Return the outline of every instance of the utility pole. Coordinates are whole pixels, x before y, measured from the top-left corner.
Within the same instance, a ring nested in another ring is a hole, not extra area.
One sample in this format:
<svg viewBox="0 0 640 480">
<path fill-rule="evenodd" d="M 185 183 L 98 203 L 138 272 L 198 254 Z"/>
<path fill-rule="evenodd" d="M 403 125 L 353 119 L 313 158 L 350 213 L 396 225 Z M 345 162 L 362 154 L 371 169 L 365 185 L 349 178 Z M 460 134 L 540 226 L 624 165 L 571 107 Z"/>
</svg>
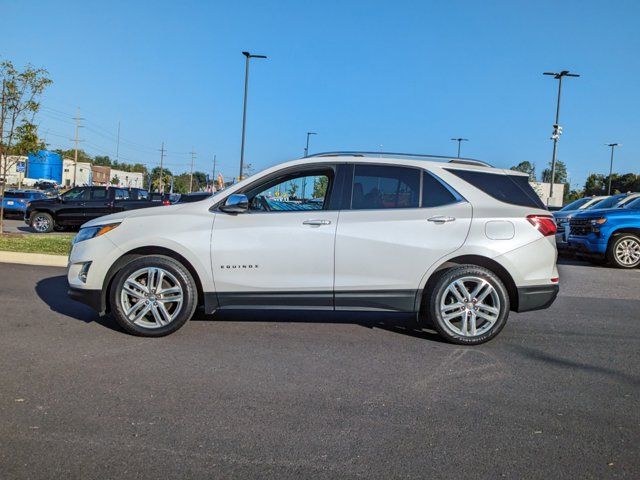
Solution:
<svg viewBox="0 0 640 480">
<path fill-rule="evenodd" d="M 120 133 L 120 121 L 118 122 L 117 137 L 116 156 L 116 162 L 118 162 L 119 158 L 119 151 Z"/>
<path fill-rule="evenodd" d="M 81 108 L 77 107 L 77 113 L 74 119 L 76 123 L 75 132 L 75 138 L 74 161 L 73 185 L 74 188 L 76 186 L 77 176 L 78 150 L 78 145 L 79 139 L 78 137 L 80 125 L 80 121 L 83 120 L 80 116 L 80 109 Z"/>
<path fill-rule="evenodd" d="M 253 55 L 248 52 L 244 51 L 241 53 L 246 57 L 245 66 L 245 80 L 244 89 L 243 112 L 242 135 L 241 143 L 240 166 L 239 181 L 241 181 L 243 177 L 244 157 L 245 140 L 246 122 L 247 103 L 248 91 L 249 69 L 250 59 L 255 58 L 266 59 L 267 57 L 263 55 Z"/>
<path fill-rule="evenodd" d="M 190 180 L 189 193 L 192 193 L 193 181 L 193 172 L 195 153 L 195 152 L 193 148 L 192 146 L 191 157 L 191 163 L 190 176 Z"/>
<path fill-rule="evenodd" d="M 453 138 L 450 140 L 455 141 L 459 142 L 458 143 L 457 150 L 457 158 L 460 158 L 461 150 L 461 142 L 465 141 L 469 141 L 468 139 L 464 138 Z"/>
<path fill-rule="evenodd" d="M 610 165 L 610 169 L 608 183 L 608 190 L 607 195 L 611 195 L 612 175 L 613 167 L 614 155 L 614 151 L 615 147 L 623 145 L 616 143 L 610 143 L 605 145 L 611 148 Z"/>
<path fill-rule="evenodd" d="M 164 143 L 163 141 L 161 147 L 160 151 L 161 155 L 160 160 L 160 171 L 159 184 L 159 188 L 158 190 L 162 195 L 163 191 L 163 165 L 165 149 L 164 148 Z"/>
<path fill-rule="evenodd" d="M 562 128 L 559 124 L 560 100 L 561 100 L 562 82 L 563 77 L 579 77 L 580 75 L 571 73 L 567 70 L 562 71 L 557 73 L 553 72 L 545 72 L 542 74 L 552 76 L 558 80 L 558 87 L 556 111 L 555 122 L 553 126 L 554 130 L 551 138 L 553 142 L 552 162 L 551 169 L 551 180 L 549 197 L 547 203 L 553 198 L 553 194 L 555 179 L 555 173 L 557 157 L 557 143 L 562 132 Z"/>
</svg>

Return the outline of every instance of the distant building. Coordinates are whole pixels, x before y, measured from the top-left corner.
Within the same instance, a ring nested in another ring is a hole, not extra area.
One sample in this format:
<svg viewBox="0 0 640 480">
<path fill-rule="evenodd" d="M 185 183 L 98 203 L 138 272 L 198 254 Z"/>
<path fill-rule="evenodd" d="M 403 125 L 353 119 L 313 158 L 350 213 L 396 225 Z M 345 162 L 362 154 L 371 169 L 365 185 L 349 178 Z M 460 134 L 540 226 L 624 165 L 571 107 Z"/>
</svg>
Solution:
<svg viewBox="0 0 640 480">
<path fill-rule="evenodd" d="M 551 198 L 549 197 L 551 183 L 535 182 L 529 182 L 532 187 L 536 192 L 539 196 L 544 204 L 548 206 L 561 207 L 563 204 L 564 192 L 565 184 L 554 184 L 553 193 L 553 197 Z"/>
<path fill-rule="evenodd" d="M 25 177 L 25 172 L 18 172 L 18 164 L 27 162 L 27 156 L 17 156 L 9 155 L 2 159 L 2 162 L 0 162 L 0 180 L 4 172 L 5 161 L 8 167 L 7 172 L 6 179 L 7 185 L 16 185 L 22 181 Z"/>
<path fill-rule="evenodd" d="M 111 174 L 111 168 L 108 166 L 100 166 L 92 165 L 91 170 L 92 170 L 93 182 L 94 185 L 105 186 L 110 184 Z"/>
<path fill-rule="evenodd" d="M 62 184 L 63 187 L 70 187 L 74 185 L 74 174 L 75 176 L 75 186 L 79 186 L 92 185 L 92 164 L 85 162 L 78 162 L 76 168 L 74 160 L 65 158 L 63 161 Z"/>
<path fill-rule="evenodd" d="M 111 185 L 123 187 L 138 188 L 144 188 L 144 174 L 139 172 L 128 172 L 120 170 L 112 169 L 110 171 L 110 181 Z"/>
</svg>

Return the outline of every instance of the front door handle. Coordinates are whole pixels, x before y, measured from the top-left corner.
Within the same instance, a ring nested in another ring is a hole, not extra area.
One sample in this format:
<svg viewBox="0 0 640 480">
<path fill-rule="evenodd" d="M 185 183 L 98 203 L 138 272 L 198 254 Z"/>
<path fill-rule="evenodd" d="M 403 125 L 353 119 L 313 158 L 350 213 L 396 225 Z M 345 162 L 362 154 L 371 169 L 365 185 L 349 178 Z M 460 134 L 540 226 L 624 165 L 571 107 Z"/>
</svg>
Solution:
<svg viewBox="0 0 640 480">
<path fill-rule="evenodd" d="M 455 221 L 455 217 L 443 216 L 436 216 L 426 219 L 430 222 L 433 222 L 439 224 L 441 224 Z"/>
<path fill-rule="evenodd" d="M 303 225 L 315 226 L 330 225 L 331 221 L 330 220 L 318 219 L 313 219 L 311 220 L 307 220 L 303 222 Z"/>
</svg>

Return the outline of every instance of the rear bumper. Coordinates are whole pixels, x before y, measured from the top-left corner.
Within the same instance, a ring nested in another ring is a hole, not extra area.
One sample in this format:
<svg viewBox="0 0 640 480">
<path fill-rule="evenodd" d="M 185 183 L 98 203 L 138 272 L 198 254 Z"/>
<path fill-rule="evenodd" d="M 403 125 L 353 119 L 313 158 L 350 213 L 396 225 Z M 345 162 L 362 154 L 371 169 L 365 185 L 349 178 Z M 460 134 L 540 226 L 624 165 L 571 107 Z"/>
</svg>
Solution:
<svg viewBox="0 0 640 480">
<path fill-rule="evenodd" d="M 521 287 L 517 289 L 518 297 L 518 307 L 514 310 L 520 313 L 530 311 L 544 309 L 548 308 L 555 300 L 559 292 L 559 285 L 555 284 L 549 285 L 533 286 Z"/>
<path fill-rule="evenodd" d="M 74 300 L 89 306 L 101 315 L 105 314 L 105 301 L 102 290 L 98 290 L 82 289 L 70 287 L 67 292 L 69 297 Z"/>
</svg>

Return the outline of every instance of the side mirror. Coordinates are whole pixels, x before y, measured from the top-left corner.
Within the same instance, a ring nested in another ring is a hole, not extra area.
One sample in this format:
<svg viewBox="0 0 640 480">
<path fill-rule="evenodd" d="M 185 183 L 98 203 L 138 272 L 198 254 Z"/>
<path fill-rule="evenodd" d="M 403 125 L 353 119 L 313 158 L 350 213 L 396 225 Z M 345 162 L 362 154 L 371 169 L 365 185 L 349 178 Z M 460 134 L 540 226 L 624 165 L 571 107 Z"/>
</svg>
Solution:
<svg viewBox="0 0 640 480">
<path fill-rule="evenodd" d="M 247 196 L 243 194 L 232 194 L 225 201 L 224 205 L 220 206 L 220 210 L 226 213 L 232 213 L 234 214 L 243 213 L 247 211 L 249 207 L 249 202 Z"/>
</svg>

